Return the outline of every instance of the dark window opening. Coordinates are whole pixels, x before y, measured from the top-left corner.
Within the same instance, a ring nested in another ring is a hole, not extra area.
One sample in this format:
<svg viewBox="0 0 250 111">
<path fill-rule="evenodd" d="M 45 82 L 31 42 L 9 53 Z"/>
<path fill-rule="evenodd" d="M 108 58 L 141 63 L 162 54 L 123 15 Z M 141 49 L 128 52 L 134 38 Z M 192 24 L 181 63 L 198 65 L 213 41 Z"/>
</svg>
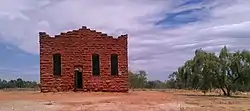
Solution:
<svg viewBox="0 0 250 111">
<path fill-rule="evenodd" d="M 61 74 L 61 54 L 53 54 L 53 74 L 57 76 L 60 76 Z"/>
<path fill-rule="evenodd" d="M 111 75 L 118 75 L 118 55 L 116 54 L 111 54 Z"/>
<path fill-rule="evenodd" d="M 100 75 L 100 69 L 99 56 L 98 54 L 92 54 L 92 75 L 96 76 Z"/>
</svg>

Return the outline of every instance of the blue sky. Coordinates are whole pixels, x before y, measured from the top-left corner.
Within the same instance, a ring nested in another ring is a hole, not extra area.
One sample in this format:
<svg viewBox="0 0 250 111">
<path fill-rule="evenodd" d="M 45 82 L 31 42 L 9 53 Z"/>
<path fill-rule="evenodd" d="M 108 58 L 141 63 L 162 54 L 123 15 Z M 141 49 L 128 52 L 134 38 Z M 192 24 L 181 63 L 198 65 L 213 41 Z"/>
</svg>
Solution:
<svg viewBox="0 0 250 111">
<path fill-rule="evenodd" d="M 39 74 L 39 55 L 36 55 L 28 53 L 22 50 L 17 47 L 7 43 L 1 43 L 0 41 L 0 49 L 1 53 L 0 58 L 1 63 L 0 64 L 0 78 L 11 79 L 15 79 L 18 77 L 31 80 L 37 80 L 37 74 Z"/>
<path fill-rule="evenodd" d="M 46 31 L 52 36 L 61 32 L 80 28 L 83 25 L 96 30 L 101 31 L 113 36 L 117 36 L 121 34 L 129 34 L 129 69 L 133 71 L 142 70 L 147 70 L 149 79 L 158 79 L 163 80 L 167 79 L 169 73 L 174 71 L 187 60 L 192 57 L 195 49 L 200 48 L 210 51 L 217 51 L 226 44 L 231 50 L 244 49 L 249 49 L 250 33 L 250 0 L 117 0 L 106 0 L 104 1 L 96 0 L 22 0 L 0 0 L 0 78 L 9 79 L 20 77 L 29 80 L 39 80 L 39 54 L 38 31 Z"/>
</svg>

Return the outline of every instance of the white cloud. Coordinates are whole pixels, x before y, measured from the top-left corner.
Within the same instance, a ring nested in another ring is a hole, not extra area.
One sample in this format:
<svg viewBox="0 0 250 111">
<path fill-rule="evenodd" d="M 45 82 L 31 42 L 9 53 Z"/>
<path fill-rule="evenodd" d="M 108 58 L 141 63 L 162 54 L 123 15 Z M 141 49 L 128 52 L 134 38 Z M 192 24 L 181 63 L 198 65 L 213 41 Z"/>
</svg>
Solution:
<svg viewBox="0 0 250 111">
<path fill-rule="evenodd" d="M 132 69 L 144 69 L 152 73 L 150 77 L 154 79 L 163 79 L 167 78 L 166 74 L 174 70 L 193 55 L 193 51 L 198 48 L 204 48 L 211 51 L 214 51 L 224 45 L 228 45 L 234 48 L 250 48 L 248 44 L 250 32 L 250 8 L 249 10 L 250 0 L 214 0 L 206 4 L 198 3 L 180 7 L 176 7 L 184 1 L 182 0 L 160 0 L 156 1 L 144 0 L 107 0 L 103 1 L 97 0 L 56 0 L 50 1 L 18 0 L 18 2 L 13 0 L 2 0 L 0 3 L 0 29 L 2 37 L 0 39 L 17 46 L 26 51 L 34 54 L 38 54 L 38 31 L 45 31 L 52 35 L 57 34 L 63 31 L 79 28 L 83 25 L 85 25 L 90 28 L 105 32 L 115 36 L 126 33 L 129 33 L 129 67 Z M 182 15 L 182 20 L 186 17 L 196 16 L 203 20 L 188 24 L 184 24 L 175 28 L 167 28 L 165 29 L 155 26 L 155 22 L 166 17 L 165 13 L 173 13 L 203 7 L 205 7 L 206 13 L 192 13 L 196 15 Z"/>
</svg>

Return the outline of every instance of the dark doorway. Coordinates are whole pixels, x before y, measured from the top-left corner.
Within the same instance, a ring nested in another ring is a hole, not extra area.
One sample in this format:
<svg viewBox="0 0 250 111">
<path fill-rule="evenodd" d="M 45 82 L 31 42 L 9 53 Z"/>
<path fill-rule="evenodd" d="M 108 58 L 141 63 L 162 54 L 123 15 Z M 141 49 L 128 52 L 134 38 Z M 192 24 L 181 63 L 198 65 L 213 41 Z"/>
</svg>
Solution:
<svg viewBox="0 0 250 111">
<path fill-rule="evenodd" d="M 75 75 L 74 73 L 75 79 L 75 89 L 82 89 L 83 87 L 82 74 L 82 72 L 78 70 L 75 70 Z"/>
</svg>

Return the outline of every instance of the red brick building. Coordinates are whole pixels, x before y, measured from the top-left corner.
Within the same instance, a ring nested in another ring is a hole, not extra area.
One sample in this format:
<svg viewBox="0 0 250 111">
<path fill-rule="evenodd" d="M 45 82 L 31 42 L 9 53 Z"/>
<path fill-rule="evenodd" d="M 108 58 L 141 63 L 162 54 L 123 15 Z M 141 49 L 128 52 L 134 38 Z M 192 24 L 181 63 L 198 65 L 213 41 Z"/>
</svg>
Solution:
<svg viewBox="0 0 250 111">
<path fill-rule="evenodd" d="M 117 38 L 113 38 L 113 37 L 106 34 L 89 29 L 83 26 L 83 27 L 77 30 L 70 31 L 51 37 L 44 32 L 39 32 L 40 44 L 40 84 L 41 92 L 75 91 L 79 90 L 83 91 L 103 91 L 128 92 L 128 63 L 127 40 L 127 35 L 122 35 Z"/>
</svg>

